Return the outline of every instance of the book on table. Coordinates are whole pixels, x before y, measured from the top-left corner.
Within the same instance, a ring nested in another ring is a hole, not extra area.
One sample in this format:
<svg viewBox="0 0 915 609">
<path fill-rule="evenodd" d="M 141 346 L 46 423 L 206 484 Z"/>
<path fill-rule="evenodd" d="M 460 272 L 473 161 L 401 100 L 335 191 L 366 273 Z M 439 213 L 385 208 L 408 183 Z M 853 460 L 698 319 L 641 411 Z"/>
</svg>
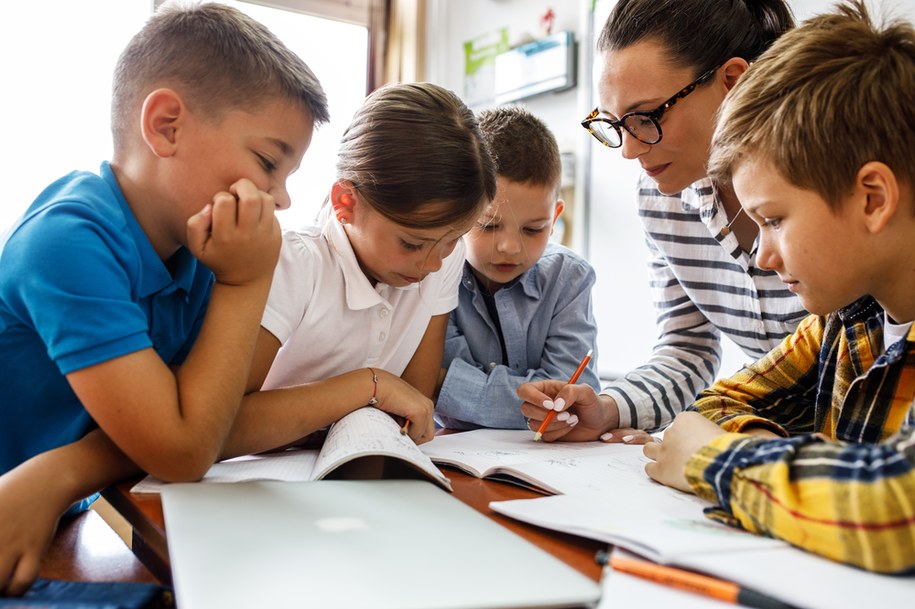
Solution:
<svg viewBox="0 0 915 609">
<path fill-rule="evenodd" d="M 417 446 L 409 436 L 401 433 L 399 425 L 386 413 L 373 407 L 364 407 L 350 413 L 331 426 L 321 448 L 298 448 L 231 459 L 214 464 L 200 482 L 207 483 L 228 483 L 261 480 L 290 481 L 310 481 L 333 477 L 361 479 L 425 477 L 451 492 L 451 482 Z M 134 493 L 158 493 L 165 483 L 148 475 L 130 490 Z"/>
<path fill-rule="evenodd" d="M 607 489 L 608 481 L 627 475 L 634 479 L 643 479 L 646 460 L 642 454 L 642 447 L 598 442 L 535 442 L 533 432 L 522 430 L 481 429 L 442 435 L 419 447 L 434 463 L 459 469 L 476 477 L 515 483 L 545 494 L 559 494 L 583 492 L 599 492 Z"/>
<path fill-rule="evenodd" d="M 872 573 L 826 559 L 792 546 L 781 540 L 754 534 L 710 520 L 703 511 L 712 505 L 695 496 L 656 483 L 645 475 L 638 478 L 608 469 L 605 474 L 606 491 L 587 493 L 576 493 L 521 500 L 490 502 L 490 508 L 503 515 L 548 529 L 606 542 L 633 552 L 652 561 L 711 575 L 766 594 L 784 603 L 807 609 L 852 609 L 866 606 L 878 597 L 884 606 L 911 606 L 915 599 L 915 576 L 889 576 Z"/>
</svg>

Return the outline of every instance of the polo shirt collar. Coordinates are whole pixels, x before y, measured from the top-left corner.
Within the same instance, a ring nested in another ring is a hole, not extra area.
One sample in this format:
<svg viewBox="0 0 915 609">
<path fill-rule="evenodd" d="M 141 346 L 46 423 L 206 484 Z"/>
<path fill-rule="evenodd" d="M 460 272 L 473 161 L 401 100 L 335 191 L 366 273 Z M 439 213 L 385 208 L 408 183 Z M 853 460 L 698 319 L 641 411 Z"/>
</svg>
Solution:
<svg viewBox="0 0 915 609">
<path fill-rule="evenodd" d="M 108 161 L 101 163 L 100 176 L 110 188 L 120 208 L 125 221 L 125 227 L 130 233 L 136 246 L 142 270 L 139 280 L 138 289 L 139 296 L 146 297 L 159 293 L 168 294 L 180 289 L 188 293 L 192 286 L 199 262 L 184 246 L 180 248 L 174 253 L 175 276 L 171 274 L 165 264 L 159 257 L 128 204 L 123 194 Z"/>
<path fill-rule="evenodd" d="M 331 217 L 324 223 L 323 234 L 336 254 L 344 277 L 346 304 L 350 310 L 358 310 L 367 309 L 382 304 L 387 304 L 386 300 L 382 295 L 395 288 L 380 282 L 373 286 L 363 271 L 359 264 L 354 251 L 343 226 Z M 402 289 L 417 288 L 415 284 Z"/>
</svg>

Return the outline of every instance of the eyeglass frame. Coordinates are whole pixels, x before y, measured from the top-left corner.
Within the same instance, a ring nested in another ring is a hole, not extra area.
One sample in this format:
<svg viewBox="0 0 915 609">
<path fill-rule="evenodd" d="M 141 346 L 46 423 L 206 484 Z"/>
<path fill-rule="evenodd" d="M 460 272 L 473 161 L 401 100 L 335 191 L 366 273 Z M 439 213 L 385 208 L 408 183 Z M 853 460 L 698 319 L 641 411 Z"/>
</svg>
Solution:
<svg viewBox="0 0 915 609">
<path fill-rule="evenodd" d="M 660 120 L 664 113 L 695 90 L 715 73 L 724 64 L 720 64 L 706 71 L 685 87 L 654 109 L 649 111 L 634 111 L 625 114 L 617 120 L 599 116 L 599 108 L 595 108 L 581 123 L 582 127 L 586 129 L 600 143 L 610 148 L 618 148 L 622 146 L 623 136 L 621 129 L 625 129 L 630 135 L 639 141 L 649 145 L 659 144 L 663 136 Z M 656 140 L 649 142 L 642 140 L 623 123 L 633 116 L 642 116 L 647 118 L 653 123 L 657 130 L 659 136 Z M 601 122 L 609 124 L 619 134 L 619 144 L 614 146 L 600 138 L 590 126 L 595 122 Z"/>
</svg>

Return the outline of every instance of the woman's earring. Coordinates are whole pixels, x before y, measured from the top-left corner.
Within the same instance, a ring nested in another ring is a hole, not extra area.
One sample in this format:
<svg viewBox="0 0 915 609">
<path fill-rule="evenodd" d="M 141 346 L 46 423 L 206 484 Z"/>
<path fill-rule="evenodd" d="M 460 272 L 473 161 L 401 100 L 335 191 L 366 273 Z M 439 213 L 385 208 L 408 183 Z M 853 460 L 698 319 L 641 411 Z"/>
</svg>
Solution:
<svg viewBox="0 0 915 609">
<path fill-rule="evenodd" d="M 337 209 L 336 211 L 335 209 L 335 214 L 340 224 L 346 224 L 347 222 L 345 214 L 346 214 L 345 210 L 341 209 Z"/>
</svg>

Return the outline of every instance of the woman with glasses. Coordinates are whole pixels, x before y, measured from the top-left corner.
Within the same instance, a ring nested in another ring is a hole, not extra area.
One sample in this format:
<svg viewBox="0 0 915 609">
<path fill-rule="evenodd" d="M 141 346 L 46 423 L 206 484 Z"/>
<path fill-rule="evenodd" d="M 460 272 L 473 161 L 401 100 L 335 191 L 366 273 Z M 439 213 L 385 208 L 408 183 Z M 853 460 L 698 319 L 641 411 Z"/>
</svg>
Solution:
<svg viewBox="0 0 915 609">
<path fill-rule="evenodd" d="M 791 332 L 807 312 L 774 272 L 757 267 L 755 243 L 759 227 L 743 213 L 734 192 L 707 179 L 705 168 L 718 107 L 750 63 L 793 23 L 791 10 L 783 0 L 618 0 L 596 43 L 601 73 L 598 85 L 600 104 L 581 124 L 602 144 L 639 163 L 644 171 L 638 186 L 638 204 L 649 250 L 650 278 L 657 315 L 659 338 L 647 362 L 604 388 L 599 396 L 586 385 L 567 385 L 565 380 L 540 381 L 521 386 L 522 411 L 536 430 L 550 408 L 568 412 L 555 417 L 544 436 L 545 440 L 595 440 L 636 443 L 648 439 L 645 431 L 663 427 L 716 378 L 721 359 L 721 334 L 730 337 L 752 361 L 760 358 Z"/>
</svg>

